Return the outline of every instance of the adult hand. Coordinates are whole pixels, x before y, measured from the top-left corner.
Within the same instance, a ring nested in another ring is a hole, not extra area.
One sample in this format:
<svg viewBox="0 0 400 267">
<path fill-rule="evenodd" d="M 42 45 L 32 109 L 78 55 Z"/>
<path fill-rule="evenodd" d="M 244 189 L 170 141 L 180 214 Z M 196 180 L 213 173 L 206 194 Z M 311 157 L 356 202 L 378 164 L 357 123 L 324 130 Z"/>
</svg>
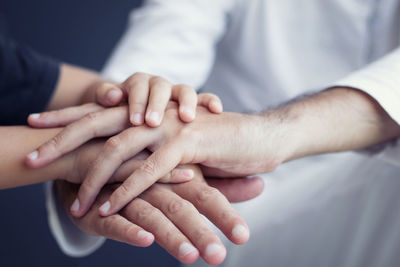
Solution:
<svg viewBox="0 0 400 267">
<path fill-rule="evenodd" d="M 99 216 L 97 208 L 111 193 L 116 185 L 108 185 L 101 192 L 89 212 L 81 218 L 71 217 L 74 223 L 82 230 L 91 235 L 99 235 L 135 246 L 149 246 L 154 239 L 172 255 L 184 263 L 194 263 L 200 254 L 208 264 L 219 264 L 223 261 L 226 251 L 221 242 L 216 235 L 203 220 L 199 213 L 203 214 L 215 224 L 233 243 L 240 244 L 247 242 L 249 234 L 246 224 L 236 211 L 234 211 L 225 198 L 219 191 L 207 185 L 199 172 L 195 167 L 195 179 L 189 182 L 180 184 L 156 184 L 130 203 L 119 213 L 106 217 Z M 228 200 L 242 201 L 250 199 L 261 193 L 263 186 L 262 180 L 258 178 L 246 179 L 216 180 L 211 183 L 225 193 Z M 76 196 L 78 187 L 69 183 L 58 181 L 57 186 L 57 191 L 60 199 L 66 209 L 70 206 Z"/>
<path fill-rule="evenodd" d="M 111 196 L 109 201 L 101 209 L 101 215 L 108 215 L 113 214 L 146 189 L 181 163 L 199 163 L 215 170 L 214 174 L 230 175 L 235 177 L 250 175 L 273 170 L 286 157 L 289 140 L 285 140 L 279 133 L 280 128 L 275 126 L 280 122 L 272 117 L 266 128 L 265 118 L 261 116 L 252 116 L 234 113 L 225 113 L 217 115 L 209 113 L 203 108 L 198 107 L 198 118 L 193 122 L 189 124 L 182 123 L 179 119 L 176 107 L 172 102 L 165 115 L 164 123 L 159 128 L 152 128 L 144 126 L 128 128 L 128 111 L 126 107 L 120 107 L 108 109 L 93 113 L 88 112 L 85 117 L 67 126 L 65 130 L 56 137 L 39 148 L 38 157 L 34 159 L 28 157 L 27 162 L 31 167 L 38 167 L 77 147 L 92 138 L 120 133 L 109 139 L 90 170 L 78 193 L 78 208 L 72 210 L 75 216 L 81 216 L 86 213 L 101 188 L 124 161 L 146 148 L 155 151 Z M 84 114 L 85 106 L 80 114 Z"/>
</svg>

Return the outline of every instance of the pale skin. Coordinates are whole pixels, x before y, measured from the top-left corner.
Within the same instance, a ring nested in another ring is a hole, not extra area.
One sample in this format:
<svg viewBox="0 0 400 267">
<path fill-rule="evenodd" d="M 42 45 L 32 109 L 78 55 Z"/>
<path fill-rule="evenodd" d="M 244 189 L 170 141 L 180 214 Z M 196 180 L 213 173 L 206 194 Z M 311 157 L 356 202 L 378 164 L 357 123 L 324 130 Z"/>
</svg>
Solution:
<svg viewBox="0 0 400 267">
<path fill-rule="evenodd" d="M 55 90 L 47 106 L 47 110 L 57 110 L 84 103 L 96 101 L 104 105 L 114 105 L 121 102 L 128 96 L 131 103 L 130 108 L 139 106 L 138 101 L 142 106 L 144 112 L 152 112 L 157 111 L 162 119 L 165 107 L 162 103 L 172 98 L 180 102 L 180 117 L 182 121 L 189 122 L 194 119 L 195 114 L 194 110 L 197 104 L 209 107 L 209 110 L 217 113 L 222 111 L 222 104 L 217 96 L 210 94 L 201 94 L 198 98 L 193 88 L 185 85 L 173 85 L 164 79 L 160 77 L 142 73 L 137 73 L 128 78 L 125 82 L 121 84 L 104 81 L 97 73 L 78 67 L 62 63 L 60 67 L 60 73 Z M 5 173 L 0 178 L 0 188 L 7 188 L 35 183 L 49 180 L 48 175 L 52 172 L 46 172 L 38 177 L 40 171 L 25 168 L 19 164 L 27 150 L 32 150 L 40 144 L 46 141 L 56 130 L 33 131 L 25 127 L 0 127 L 0 136 L 4 137 L 1 142 L 3 152 L 1 156 L 3 160 L 0 164 L 0 171 Z M 31 115 L 28 119 L 30 124 L 38 126 L 45 126 L 52 122 L 47 120 L 46 113 Z M 85 107 L 94 111 L 101 109 L 100 105 L 86 104 Z M 129 96 L 141 93 L 146 96 L 135 101 Z M 190 170 L 186 170 L 187 181 L 193 174 Z M 152 127 L 156 127 L 159 122 L 153 124 L 150 119 L 147 123 Z M 180 176 L 175 182 L 183 181 L 183 169 Z M 43 170 L 51 169 L 53 165 Z M 188 111 L 192 116 L 187 116 Z M 69 119 L 66 115 L 63 119 Z M 129 120 L 125 124 L 129 126 Z M 174 178 L 178 176 L 170 176 Z"/>
<path fill-rule="evenodd" d="M 134 200 L 118 213 L 111 216 L 103 217 L 98 214 L 97 209 L 102 202 L 110 195 L 117 185 L 104 187 L 94 204 L 85 216 L 79 218 L 71 217 L 72 221 L 85 232 L 92 235 L 99 235 L 135 246 L 148 246 L 155 240 L 171 254 L 183 263 L 194 263 L 200 255 L 207 263 L 213 265 L 220 264 L 225 258 L 226 250 L 216 234 L 212 231 L 199 214 L 199 211 L 211 221 L 233 242 L 237 244 L 243 244 L 249 238 L 247 227 L 237 213 L 227 203 L 227 199 L 219 192 L 223 192 L 230 201 L 243 201 L 258 195 L 262 190 L 262 181 L 258 179 L 233 179 L 228 180 L 212 179 L 207 181 L 212 187 L 206 184 L 199 171 L 195 169 L 196 176 L 191 182 L 176 184 L 155 184 Z M 78 190 L 78 186 L 62 182 L 57 185 L 58 195 L 67 210 L 74 199 Z M 143 231 L 149 232 L 153 234 L 144 234 Z"/>
<path fill-rule="evenodd" d="M 206 185 L 199 169 L 194 166 L 180 166 L 165 175 L 161 181 L 168 183 L 185 182 L 193 179 L 193 183 L 185 184 L 184 190 L 172 190 L 179 187 L 157 185 L 141 195 L 143 202 L 136 199 L 130 205 L 135 209 L 127 209 L 123 214 L 126 218 L 121 217 L 116 221 L 130 224 L 137 236 L 129 236 L 136 242 L 130 243 L 140 246 L 148 246 L 154 239 L 176 258 L 186 263 L 194 262 L 200 256 L 210 264 L 219 264 L 225 259 L 226 251 L 218 236 L 212 231 L 199 214 L 201 212 L 219 227 L 233 243 L 242 244 L 249 239 L 249 231 L 247 225 L 219 191 Z M 104 144 L 101 140 L 90 142 L 63 156 L 43 168 L 29 169 L 24 163 L 25 154 L 48 139 L 57 138 L 57 134 L 63 131 L 63 128 L 41 129 L 34 129 L 22 126 L 0 127 L 2 153 L 0 157 L 0 189 L 9 188 L 57 179 L 74 183 L 81 183 L 86 176 L 89 168 L 94 162 Z M 53 96 L 48 106 L 48 110 L 58 109 L 84 102 L 96 100 L 100 103 L 111 105 L 123 101 L 124 95 L 130 93 L 122 91 L 121 98 L 115 98 L 115 93 L 109 94 L 116 89 L 121 90 L 118 85 L 102 81 L 96 73 L 68 65 L 62 65 L 60 77 Z M 166 103 L 171 97 L 180 103 L 179 114 L 180 121 L 188 122 L 194 118 L 195 112 L 187 118 L 188 106 L 195 109 L 196 104 L 202 105 L 217 113 L 222 112 L 222 105 L 216 96 L 209 94 L 199 95 L 195 102 L 190 87 L 181 85 L 175 87 L 159 77 L 147 75 L 149 99 L 145 108 L 146 112 L 154 101 L 158 103 L 161 99 L 152 97 L 155 93 L 151 93 L 156 85 L 157 90 L 171 90 L 171 95 L 163 95 Z M 260 179 L 241 179 L 233 181 L 215 181 L 211 183 L 234 201 L 241 201 L 253 198 L 262 192 L 263 184 Z M 123 181 L 142 164 L 148 156 L 142 152 L 124 162 L 112 176 L 109 182 Z M 99 221 L 97 232 L 118 240 L 121 235 L 120 231 L 110 232 L 111 228 L 104 221 L 114 220 L 112 218 Z M 29 117 L 29 123 L 44 126 L 54 124 L 46 114 L 35 114 Z M 93 104 L 84 104 L 85 109 L 93 111 L 103 110 L 100 106 Z M 149 210 L 150 204 L 159 208 L 157 212 L 151 212 L 152 216 L 144 216 Z M 169 210 L 177 205 L 184 211 L 175 214 Z M 202 200 L 201 196 L 206 196 L 213 200 L 212 205 Z M 158 125 L 146 120 L 146 127 L 155 127 Z M 144 74 L 134 75 L 133 79 L 141 81 Z M 131 120 L 127 119 L 124 123 L 124 127 L 130 127 Z M 79 225 L 86 221 L 86 217 L 75 221 Z M 124 229 L 119 222 L 114 229 Z M 131 113 L 127 108 L 126 117 Z M 185 100 L 188 94 L 190 102 Z M 50 114 L 59 114 L 57 110 Z M 181 109 L 184 102 L 187 106 Z M 186 218 L 192 218 L 189 223 Z M 161 111 L 166 107 L 160 106 Z M 147 232 L 144 227 L 153 233 Z M 186 194 L 192 192 L 193 196 Z M 195 201 L 194 205 L 189 201 Z M 219 216 L 224 215 L 223 220 Z M 159 194 L 163 194 L 161 199 Z"/>
<path fill-rule="evenodd" d="M 155 240 L 177 259 L 185 263 L 193 263 L 200 256 L 210 264 L 218 264 L 223 261 L 226 254 L 225 248 L 216 234 L 204 221 L 199 212 L 203 214 L 219 228 L 233 243 L 242 244 L 248 241 L 249 231 L 246 223 L 232 207 L 222 193 L 226 194 L 229 199 L 235 201 L 243 201 L 254 197 L 261 193 L 264 183 L 259 179 L 241 179 L 229 181 L 223 180 L 210 182 L 214 187 L 219 188 L 221 192 L 207 185 L 204 180 L 199 169 L 195 166 L 183 166 L 175 169 L 165 177 L 168 181 L 180 179 L 182 175 L 181 170 L 191 169 L 194 175 L 190 183 L 184 183 L 175 185 L 161 184 L 155 185 L 130 204 L 120 216 L 108 217 L 89 224 L 84 223 L 99 217 L 97 210 L 75 222 L 90 234 L 99 234 L 137 246 L 148 246 Z M 9 137 L 2 140 L 0 144 L 3 148 L 0 158 L 0 166 L 1 188 L 5 188 L 57 179 L 65 185 L 66 181 L 77 184 L 82 182 L 89 168 L 104 145 L 104 141 L 98 140 L 87 143 L 76 150 L 62 157 L 45 167 L 33 170 L 26 167 L 23 160 L 27 150 L 42 143 L 46 139 L 53 137 L 62 130 L 61 128 L 49 129 L 34 129 L 26 127 L 17 126 L 13 127 L 1 127 L 0 134 Z M 149 153 L 142 152 L 125 162 L 113 175 L 112 182 L 123 181 L 133 172 L 141 166 Z M 104 195 L 98 198 L 97 203 L 104 199 L 109 195 Z M 115 222 L 111 228 L 109 221 Z M 68 190 L 72 185 L 61 190 Z"/>
<path fill-rule="evenodd" d="M 59 135 L 58 141 L 45 143 L 39 150 L 42 157 L 35 160 L 27 159 L 27 163 L 32 167 L 44 165 L 96 136 L 102 136 L 106 128 L 116 128 L 116 132 L 122 132 L 108 140 L 80 189 L 76 200 L 79 204 L 70 211 L 77 217 L 84 215 L 92 204 L 97 194 L 116 168 L 126 160 L 146 147 L 153 152 L 140 168 L 131 174 L 129 178 L 111 194 L 109 198 L 99 209 L 100 215 L 107 216 L 115 213 L 177 165 L 189 163 L 200 163 L 205 174 L 223 177 L 243 176 L 272 171 L 283 162 L 314 154 L 361 149 L 396 138 L 400 135 L 400 128 L 379 105 L 375 100 L 357 89 L 345 88 L 333 88 L 262 114 L 250 115 L 234 113 L 212 114 L 201 108 L 198 109 L 198 118 L 190 124 L 183 124 L 178 118 L 176 107 L 167 110 L 164 123 L 155 130 L 148 127 L 122 128 L 121 121 L 127 120 L 125 106 L 104 110 L 94 116 L 92 115 L 81 120 L 79 116 L 74 118 L 75 122 Z"/>
</svg>

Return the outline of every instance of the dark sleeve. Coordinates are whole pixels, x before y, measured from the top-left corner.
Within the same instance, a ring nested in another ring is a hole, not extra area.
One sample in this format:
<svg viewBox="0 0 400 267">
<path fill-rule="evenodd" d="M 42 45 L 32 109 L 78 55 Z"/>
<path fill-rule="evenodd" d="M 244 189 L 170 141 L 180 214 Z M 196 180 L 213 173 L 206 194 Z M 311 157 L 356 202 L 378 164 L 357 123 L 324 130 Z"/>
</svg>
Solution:
<svg viewBox="0 0 400 267">
<path fill-rule="evenodd" d="M 12 41 L 0 35 L 0 125 L 17 125 L 26 124 L 27 116 L 31 113 L 40 112 L 45 109 L 49 101 L 56 86 L 59 74 L 59 63 L 49 58 L 43 56 L 26 47 L 19 45 Z"/>
</svg>

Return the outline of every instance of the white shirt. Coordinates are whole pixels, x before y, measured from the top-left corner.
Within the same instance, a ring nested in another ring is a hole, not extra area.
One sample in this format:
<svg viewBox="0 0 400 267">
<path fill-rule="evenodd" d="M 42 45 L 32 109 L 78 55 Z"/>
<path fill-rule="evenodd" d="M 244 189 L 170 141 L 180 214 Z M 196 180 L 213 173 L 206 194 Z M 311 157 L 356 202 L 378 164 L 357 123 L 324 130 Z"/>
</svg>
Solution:
<svg viewBox="0 0 400 267">
<path fill-rule="evenodd" d="M 178 83 L 186 83 L 204 91 L 216 93 L 223 101 L 225 111 L 260 111 L 300 95 L 324 89 L 333 85 L 349 86 L 363 90 L 377 100 L 393 119 L 400 123 L 400 49 L 400 2 L 394 0 L 219 0 L 147 0 L 142 7 L 133 11 L 127 30 L 104 69 L 104 75 L 120 82 L 134 72 L 141 71 L 160 75 Z M 400 261 L 400 209 L 398 204 L 400 200 L 400 154 L 398 146 L 393 146 L 372 157 L 349 152 L 310 157 L 283 164 L 275 171 L 265 175 L 266 186 L 262 195 L 255 199 L 235 206 L 248 222 L 252 233 L 250 241 L 245 246 L 236 246 L 227 242 L 228 256 L 223 266 L 393 266 Z"/>
</svg>

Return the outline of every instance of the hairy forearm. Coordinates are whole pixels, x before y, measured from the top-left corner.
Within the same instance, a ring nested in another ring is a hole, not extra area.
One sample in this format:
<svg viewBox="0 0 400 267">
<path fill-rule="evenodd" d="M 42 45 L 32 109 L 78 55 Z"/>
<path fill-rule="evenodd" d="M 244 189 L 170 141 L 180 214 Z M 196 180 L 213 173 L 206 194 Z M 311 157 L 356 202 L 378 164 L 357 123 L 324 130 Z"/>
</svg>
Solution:
<svg viewBox="0 0 400 267">
<path fill-rule="evenodd" d="M 358 90 L 347 88 L 334 88 L 303 99 L 291 103 L 276 110 L 270 111 L 265 114 L 265 118 L 272 117 L 276 117 L 280 122 L 283 134 L 287 139 L 286 143 L 292 146 L 284 161 L 309 155 L 367 148 L 367 147 L 387 141 L 400 136 L 400 126 L 394 121 L 390 117 L 373 98 Z"/>
<path fill-rule="evenodd" d="M 49 110 L 54 110 L 63 108 L 71 106 L 75 106 L 87 102 L 95 101 L 94 92 L 95 85 L 101 81 L 101 77 L 95 72 L 89 70 L 74 66 L 66 64 L 62 64 L 60 71 L 60 76 L 58 80 L 56 88 L 53 95 L 47 108 Z"/>
<path fill-rule="evenodd" d="M 58 178 L 61 173 L 63 173 L 70 160 L 69 155 L 61 158 L 48 166 L 38 169 L 32 169 L 25 166 L 24 161 L 27 154 L 35 150 L 38 146 L 57 134 L 61 129 L 33 129 L 21 126 L 16 126 L 14 127 L 0 127 L 0 146 L 2 151 L 0 155 L 0 189 L 15 187 L 42 182 Z"/>
</svg>

